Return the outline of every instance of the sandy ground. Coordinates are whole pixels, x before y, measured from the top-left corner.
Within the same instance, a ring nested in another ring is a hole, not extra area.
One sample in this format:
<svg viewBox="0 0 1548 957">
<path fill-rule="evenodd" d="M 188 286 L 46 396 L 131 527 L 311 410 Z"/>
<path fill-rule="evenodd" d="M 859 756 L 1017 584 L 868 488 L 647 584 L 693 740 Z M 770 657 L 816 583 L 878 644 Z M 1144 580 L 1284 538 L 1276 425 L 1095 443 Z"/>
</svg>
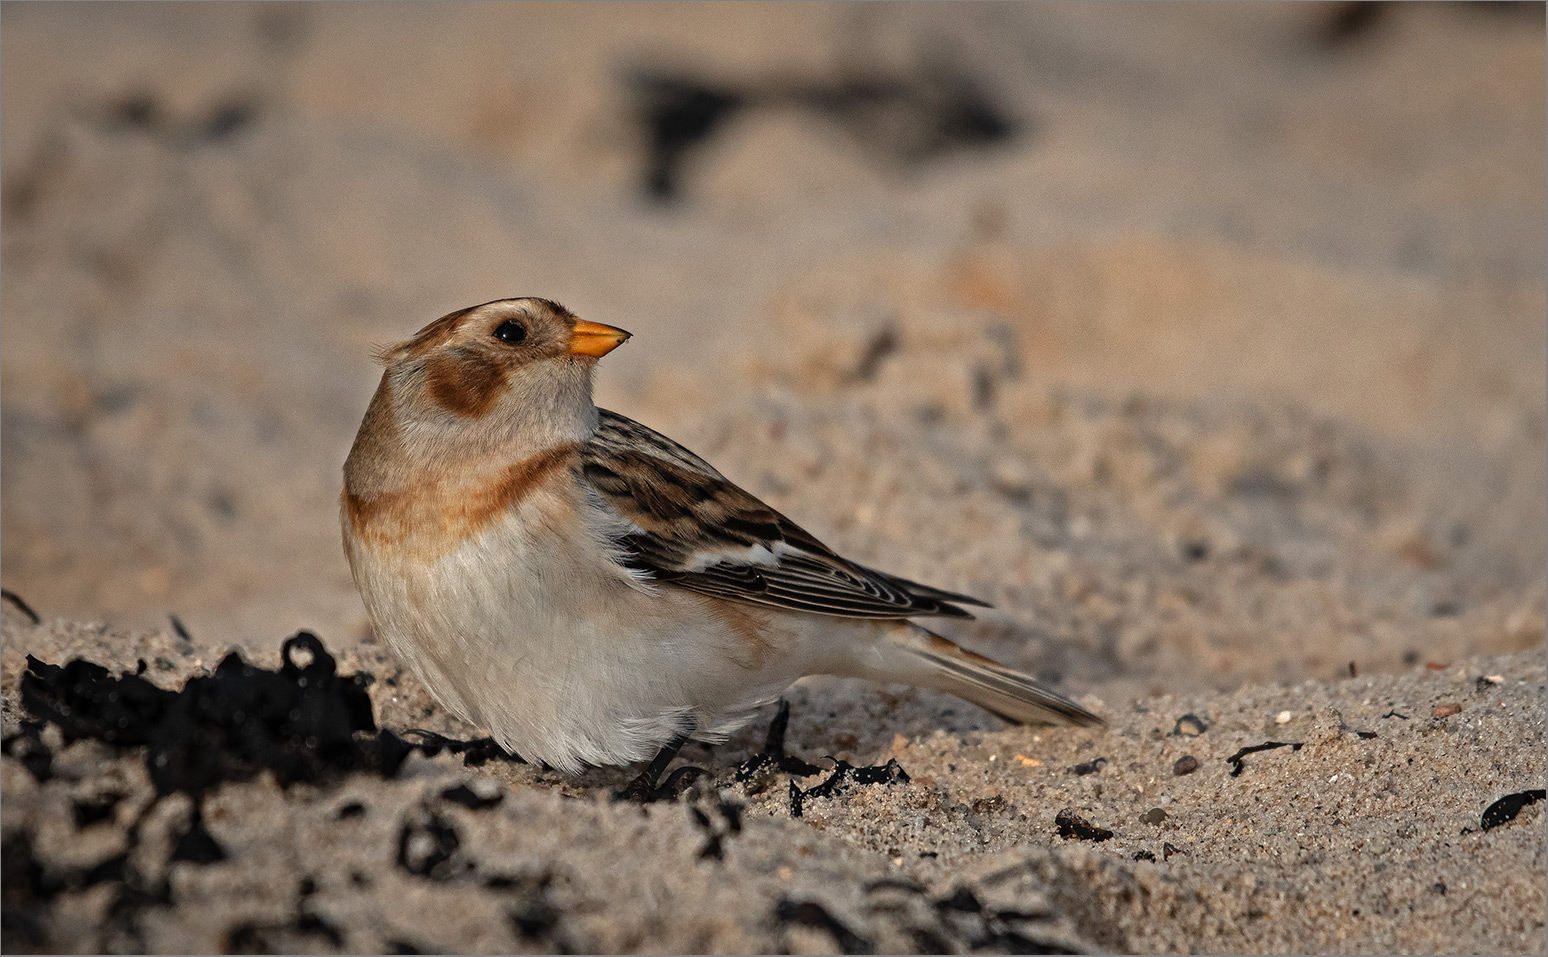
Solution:
<svg viewBox="0 0 1548 957">
<path fill-rule="evenodd" d="M 1545 60 L 1542 10 L 1207 5 L 29 6 L 0 7 L 0 552 L 4 582 L 45 620 L 6 607 L 3 630 L 5 950 L 732 950 L 1541 951 L 1545 946 L 1544 805 L 1483 831 L 1482 812 L 1502 796 L 1544 787 L 1545 421 Z M 735 781 L 772 715 L 716 751 L 684 755 L 712 773 L 681 802 L 640 808 L 607 802 L 623 770 L 568 780 L 524 765 L 415 754 L 391 777 L 356 772 L 282 790 L 271 775 L 221 784 L 199 802 L 223 861 L 173 860 L 192 802 L 178 794 L 153 803 L 143 752 L 31 730 L 17 690 L 26 659 L 86 658 L 176 688 L 233 649 L 270 668 L 296 628 L 315 630 L 347 671 L 366 670 L 379 725 L 476 737 L 441 713 L 372 638 L 337 542 L 338 471 L 377 375 L 368 353 L 453 308 L 518 293 L 546 295 L 636 336 L 602 364 L 599 402 L 669 433 L 854 558 L 995 603 L 951 636 L 1052 681 L 1109 717 L 1108 730 L 1019 729 L 936 695 L 814 679 L 792 690 L 789 752 L 822 766 L 899 764 L 908 782 L 838 785 L 793 816 L 786 771 Z M 647 116 L 671 110 L 706 135 L 652 167 Z M 481 778 L 503 799 L 480 810 L 440 796 Z M 402 848 L 450 832 L 456 847 L 431 868 Z M 1054 818 L 1067 807 L 1112 838 L 1061 837 Z M 1304 745 L 1252 754 L 1234 777 L 1228 756 L 1270 740 Z M 1187 713 L 1208 730 L 1176 734 Z"/>
</svg>

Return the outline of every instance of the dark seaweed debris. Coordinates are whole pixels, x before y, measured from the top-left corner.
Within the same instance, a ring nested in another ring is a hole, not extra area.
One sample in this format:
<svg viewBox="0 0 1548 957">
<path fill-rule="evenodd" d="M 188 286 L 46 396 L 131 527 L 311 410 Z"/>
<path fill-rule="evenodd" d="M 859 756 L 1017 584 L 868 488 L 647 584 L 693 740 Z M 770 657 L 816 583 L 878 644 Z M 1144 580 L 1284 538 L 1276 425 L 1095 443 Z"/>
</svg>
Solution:
<svg viewBox="0 0 1548 957">
<path fill-rule="evenodd" d="M 1269 741 L 1259 745 L 1243 747 L 1226 759 L 1231 769 L 1229 773 L 1232 777 L 1240 776 L 1245 769 L 1243 758 L 1251 754 L 1285 747 L 1289 747 L 1294 751 L 1298 751 L 1303 747 L 1303 743 L 1295 742 L 1281 742 Z"/>
<path fill-rule="evenodd" d="M 1027 119 L 1012 114 L 962 68 L 937 57 L 901 72 L 857 70 L 829 80 L 799 80 L 775 76 L 732 83 L 661 68 L 637 70 L 628 79 L 645 153 L 642 189 L 646 198 L 662 204 L 681 200 L 692 159 L 735 116 L 754 110 L 791 108 L 850 132 L 858 146 L 888 168 L 907 171 L 952 153 L 993 147 L 1013 140 L 1028 127 Z"/>
<path fill-rule="evenodd" d="M 17 594 L 7 589 L 0 589 L 0 601 L 8 602 L 16 608 L 35 625 L 41 624 L 41 618 L 29 604 Z"/>
<path fill-rule="evenodd" d="M 911 779 L 894 757 L 882 766 L 857 767 L 835 758 L 835 768 L 827 779 L 804 791 L 791 782 L 789 788 L 792 817 L 801 818 L 804 812 L 804 801 L 808 798 L 834 796 L 842 785 L 851 782 L 862 785 L 906 783 Z"/>
<path fill-rule="evenodd" d="M 1481 815 L 1480 825 L 1482 830 L 1486 831 L 1514 820 L 1522 809 L 1535 803 L 1548 799 L 1548 789 L 1530 789 L 1506 795 L 1491 803 Z"/>
<path fill-rule="evenodd" d="M 335 661 L 315 636 L 302 631 L 284 642 L 282 667 L 276 672 L 249 665 L 235 651 L 222 660 L 213 675 L 190 678 L 179 692 L 161 689 L 135 674 L 113 676 L 101 665 L 78 659 L 59 667 L 30 657 L 20 685 L 23 704 L 35 715 L 59 726 L 67 740 L 92 739 L 123 747 L 146 747 L 146 766 L 159 795 L 180 791 L 196 794 L 228 780 L 247 780 L 263 770 L 271 771 L 282 786 L 355 770 L 371 770 L 390 777 L 412 747 L 387 731 L 370 738 L 356 733 L 377 731 L 367 691 L 368 675 L 338 676 Z"/>
<path fill-rule="evenodd" d="M 1055 824 L 1060 836 L 1067 839 L 1072 838 L 1100 842 L 1114 837 L 1114 832 L 1109 829 L 1096 826 L 1070 808 L 1064 808 L 1056 814 Z"/>
</svg>

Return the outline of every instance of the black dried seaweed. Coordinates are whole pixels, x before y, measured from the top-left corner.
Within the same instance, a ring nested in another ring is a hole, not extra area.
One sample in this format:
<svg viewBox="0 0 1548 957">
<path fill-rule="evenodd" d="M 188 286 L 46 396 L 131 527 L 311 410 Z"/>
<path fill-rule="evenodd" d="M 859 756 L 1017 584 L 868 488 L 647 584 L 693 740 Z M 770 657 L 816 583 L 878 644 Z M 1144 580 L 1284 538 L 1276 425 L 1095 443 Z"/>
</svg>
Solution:
<svg viewBox="0 0 1548 957">
<path fill-rule="evenodd" d="M 681 200 L 692 157 L 733 117 L 751 110 L 795 109 L 852 133 L 858 145 L 890 168 L 908 170 L 954 152 L 991 147 L 1015 139 L 1029 124 L 1007 110 L 962 68 L 938 57 L 907 70 L 890 73 L 857 70 L 825 82 L 797 81 L 776 77 L 738 83 L 711 80 L 686 72 L 656 68 L 636 70 L 627 78 L 645 153 L 641 187 L 645 197 L 660 204 Z"/>
<path fill-rule="evenodd" d="M 67 740 L 90 738 L 123 747 L 145 746 L 147 768 L 159 795 L 180 791 L 196 794 L 227 780 L 247 780 L 263 770 L 271 771 L 283 787 L 353 770 L 373 770 L 386 775 L 394 774 L 410 747 L 386 731 L 373 738 L 356 737 L 356 733 L 377 731 L 363 675 L 338 676 L 335 661 L 313 634 L 301 632 L 284 642 L 282 669 L 273 672 L 246 664 L 235 651 L 222 660 L 213 675 L 190 678 L 179 692 L 164 690 L 136 675 L 113 676 L 102 666 L 76 658 L 60 668 L 30 656 L 21 684 L 22 702 L 31 712 L 59 726 Z"/>
<path fill-rule="evenodd" d="M 791 817 L 803 817 L 805 799 L 834 796 L 843 785 L 851 782 L 862 785 L 906 783 L 911 779 L 894 757 L 884 765 L 857 767 L 836 758 L 834 770 L 825 780 L 802 792 L 792 781 L 790 785 Z"/>
<path fill-rule="evenodd" d="M 1099 772 L 1108 762 L 1107 757 L 1098 757 L 1089 761 L 1080 763 L 1073 766 L 1069 769 L 1071 773 L 1077 776 L 1084 776 Z"/>
<path fill-rule="evenodd" d="M 41 625 L 41 618 L 29 604 L 17 594 L 7 589 L 0 589 L 0 599 L 13 605 L 34 625 Z"/>
<path fill-rule="evenodd" d="M 1515 819 L 1522 809 L 1538 802 L 1548 799 L 1548 789 L 1530 789 L 1506 795 L 1491 803 L 1481 815 L 1480 824 L 1481 830 L 1486 831 L 1505 824 Z"/>
<path fill-rule="evenodd" d="M 1304 745 L 1298 742 L 1281 742 L 1269 741 L 1259 745 L 1243 747 L 1226 759 L 1231 769 L 1229 773 L 1232 777 L 1240 776 L 1245 768 L 1243 761 L 1245 757 L 1251 754 L 1285 747 L 1289 747 L 1294 751 L 1299 751 Z"/>
<path fill-rule="evenodd" d="M 1108 840 L 1114 836 L 1114 832 L 1108 829 L 1096 826 L 1070 808 L 1064 808 L 1056 814 L 1055 823 L 1059 836 L 1068 839 L 1072 838 L 1097 842 Z"/>
</svg>

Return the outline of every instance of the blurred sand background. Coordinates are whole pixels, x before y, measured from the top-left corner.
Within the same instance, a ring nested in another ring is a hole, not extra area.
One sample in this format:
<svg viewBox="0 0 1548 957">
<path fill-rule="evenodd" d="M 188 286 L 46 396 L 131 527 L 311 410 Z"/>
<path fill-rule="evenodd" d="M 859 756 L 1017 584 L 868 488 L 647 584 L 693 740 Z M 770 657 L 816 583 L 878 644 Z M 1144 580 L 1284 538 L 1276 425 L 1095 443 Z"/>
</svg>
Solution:
<svg viewBox="0 0 1548 957">
<path fill-rule="evenodd" d="M 1545 49 L 1542 5 L 1025 4 L 191 5 L 6 4 L 0 8 L 0 541 L 3 581 L 49 623 L 5 612 L 7 734 L 23 652 L 133 666 L 137 647 L 167 657 L 167 682 L 212 664 L 230 646 L 272 664 L 281 637 L 305 627 L 382 679 L 396 668 L 370 634 L 338 542 L 339 468 L 379 373 L 368 355 L 447 311 L 497 297 L 541 294 L 636 336 L 600 366 L 599 402 L 672 435 L 848 555 L 997 605 L 952 635 L 1102 705 L 1110 732 L 1013 729 L 935 696 L 816 680 L 797 692 L 791 744 L 869 764 L 895 755 L 916 781 L 839 800 L 818 830 L 787 819 L 782 790 L 741 797 L 756 820 L 726 882 L 674 863 L 647 895 L 607 886 L 607 863 L 636 850 L 646 870 L 684 814 L 557 800 L 551 792 L 605 793 L 616 773 L 573 784 L 521 766 L 499 771 L 519 796 L 461 826 L 503 815 L 585 832 L 552 844 L 617 918 L 564 939 L 577 949 L 843 948 L 843 937 L 765 919 L 784 862 L 753 854 L 810 841 L 825 871 L 809 886 L 876 948 L 932 948 L 845 894 L 894 871 L 942 895 L 1011 854 L 1055 910 L 1067 945 L 1108 949 L 1542 950 L 1544 896 L 1542 807 L 1468 845 L 1457 831 L 1502 793 L 1543 786 L 1545 553 Z M 1102 777 L 1113 817 L 1181 800 L 1169 826 L 1212 853 L 1136 862 L 1137 842 L 1061 842 L 1052 814 L 1072 802 L 1104 812 Z M 1393 807 L 1367 802 L 1311 852 L 1291 821 L 1348 758 L 1375 774 L 1420 823 L 1392 838 Z M 265 897 L 188 875 L 190 889 L 139 944 L 159 950 L 230 946 L 228 914 Z M 331 911 L 344 948 L 549 949 L 556 939 L 479 935 L 476 915 L 441 935 L 388 937 L 360 901 Z M 1159 736 L 1190 709 L 1214 724 L 1210 773 L 1173 779 Z M 1257 759 L 1280 770 L 1227 779 L 1225 754 L 1291 732 L 1272 719 L 1288 708 L 1324 748 Z M 1386 863 L 1402 856 L 1410 869 L 1488 872 L 1486 891 L 1425 897 L 1420 920 Z M 898 801 L 970 807 L 982 825 L 927 823 L 908 840 L 867 830 Z M 7 757 L 6 834 L 43 826 L 57 783 L 28 786 Z M 407 675 L 397 690 L 372 686 L 387 727 L 442 726 Z M 219 798 L 279 815 L 290 847 L 313 809 L 251 783 Z M 1211 830 L 1233 817 L 1302 840 L 1299 856 L 1230 843 Z M 1351 744 L 1340 728 L 1374 726 L 1394 694 L 1418 701 L 1415 722 Z M 1429 715 L 1490 674 L 1507 686 L 1452 717 Z M 363 899 L 392 914 L 422 888 L 402 877 Z M 647 902 L 726 925 L 682 937 Z M 113 945 L 56 929 L 39 941 L 76 950 Z M 298 868 L 235 857 L 203 872 Z M 1027 781 L 1003 777 L 1015 754 L 1043 762 Z M 708 768 L 733 767 L 744 754 L 691 756 Z M 327 939 L 301 936 L 269 945 L 327 950 Z M 228 846 L 266 846 L 233 823 Z M 169 637 L 172 613 L 188 626 L 190 645 Z M 1065 772 L 1102 754 L 1101 776 Z M 1393 857 L 1357 865 L 1373 841 Z M 1350 902 L 1376 885 L 1384 905 Z M 950 926 L 936 940 L 972 950 Z"/>
</svg>

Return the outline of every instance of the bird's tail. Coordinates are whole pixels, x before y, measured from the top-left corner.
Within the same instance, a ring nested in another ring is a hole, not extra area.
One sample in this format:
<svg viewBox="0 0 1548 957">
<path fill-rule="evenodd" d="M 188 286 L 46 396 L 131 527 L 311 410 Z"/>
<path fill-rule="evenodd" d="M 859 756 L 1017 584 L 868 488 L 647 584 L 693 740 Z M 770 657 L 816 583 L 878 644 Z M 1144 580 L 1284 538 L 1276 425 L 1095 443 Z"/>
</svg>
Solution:
<svg viewBox="0 0 1548 957">
<path fill-rule="evenodd" d="M 1070 700 L 1042 686 L 1025 675 L 910 622 L 901 622 L 887 637 L 877 643 L 870 676 L 946 691 L 1014 723 L 1070 723 L 1087 726 L 1104 724 L 1103 720 Z"/>
</svg>

